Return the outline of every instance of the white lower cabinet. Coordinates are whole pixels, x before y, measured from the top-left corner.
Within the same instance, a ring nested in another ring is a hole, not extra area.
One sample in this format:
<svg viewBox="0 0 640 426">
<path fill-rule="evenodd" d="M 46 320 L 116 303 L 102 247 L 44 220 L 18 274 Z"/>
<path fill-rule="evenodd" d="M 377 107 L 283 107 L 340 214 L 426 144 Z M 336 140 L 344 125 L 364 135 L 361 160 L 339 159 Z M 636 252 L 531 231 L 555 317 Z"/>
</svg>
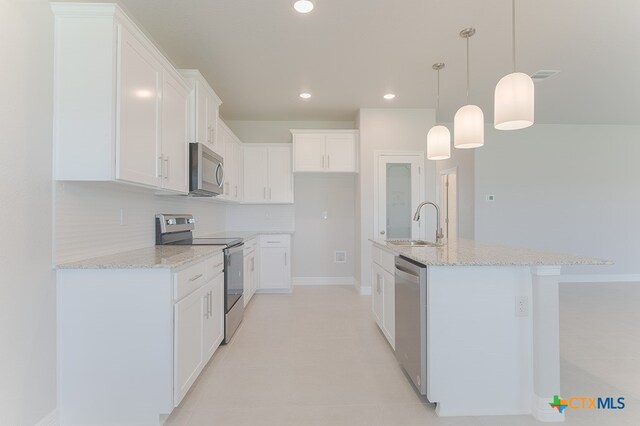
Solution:
<svg viewBox="0 0 640 426">
<path fill-rule="evenodd" d="M 222 252 L 177 268 L 103 269 L 61 269 L 57 271 L 58 397 L 59 424 L 63 425 L 74 424 L 110 425 L 115 424 L 161 424 L 161 417 L 169 414 L 182 400 L 224 338 L 224 281 Z"/>
<path fill-rule="evenodd" d="M 395 283 L 394 272 L 392 268 L 394 264 L 394 255 L 378 248 L 374 246 L 372 249 L 372 309 L 374 318 L 391 346 L 395 349 Z"/>
<path fill-rule="evenodd" d="M 269 235 L 260 235 L 259 240 L 259 278 L 258 291 L 265 292 L 291 292 L 291 236 L 287 234 L 271 234 Z"/>
</svg>

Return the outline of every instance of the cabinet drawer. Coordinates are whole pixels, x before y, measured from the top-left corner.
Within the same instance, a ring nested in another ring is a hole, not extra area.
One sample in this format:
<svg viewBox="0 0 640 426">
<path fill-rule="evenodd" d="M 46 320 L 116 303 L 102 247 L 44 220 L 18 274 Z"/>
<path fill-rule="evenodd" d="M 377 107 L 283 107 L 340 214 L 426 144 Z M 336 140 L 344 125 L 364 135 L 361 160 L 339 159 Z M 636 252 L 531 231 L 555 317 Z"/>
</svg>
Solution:
<svg viewBox="0 0 640 426">
<path fill-rule="evenodd" d="M 290 243 L 290 235 L 286 234 L 272 234 L 268 235 L 260 235 L 260 247 L 289 247 Z"/>
<path fill-rule="evenodd" d="M 213 257 L 197 263 L 174 274 L 174 299 L 179 300 L 188 295 L 222 272 L 223 268 L 223 254 L 219 253 Z"/>
<path fill-rule="evenodd" d="M 395 255 L 392 253 L 386 251 L 375 246 L 372 246 L 372 261 L 379 265 L 389 273 L 394 274 L 395 268 Z"/>
<path fill-rule="evenodd" d="M 255 251 L 257 244 L 256 238 L 251 238 L 253 239 L 247 240 L 244 243 L 244 254 L 245 256 Z"/>
</svg>

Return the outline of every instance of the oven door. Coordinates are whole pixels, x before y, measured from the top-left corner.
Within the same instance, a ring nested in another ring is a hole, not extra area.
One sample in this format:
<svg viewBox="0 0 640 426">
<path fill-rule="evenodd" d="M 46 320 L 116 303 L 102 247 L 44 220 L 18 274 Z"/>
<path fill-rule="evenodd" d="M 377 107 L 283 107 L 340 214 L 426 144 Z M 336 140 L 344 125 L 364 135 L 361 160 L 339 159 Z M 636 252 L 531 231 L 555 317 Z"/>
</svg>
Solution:
<svg viewBox="0 0 640 426">
<path fill-rule="evenodd" d="M 224 249 L 225 261 L 225 267 L 224 271 L 225 277 L 225 313 L 229 313 L 234 306 L 240 299 L 243 293 L 243 283 L 244 279 L 243 274 L 243 264 L 244 260 L 243 249 L 243 244 Z"/>
<path fill-rule="evenodd" d="M 191 143 L 189 146 L 189 165 L 190 191 L 189 195 L 194 196 L 212 196 L 221 195 L 224 183 L 224 173 L 223 158 L 201 143 Z"/>
</svg>

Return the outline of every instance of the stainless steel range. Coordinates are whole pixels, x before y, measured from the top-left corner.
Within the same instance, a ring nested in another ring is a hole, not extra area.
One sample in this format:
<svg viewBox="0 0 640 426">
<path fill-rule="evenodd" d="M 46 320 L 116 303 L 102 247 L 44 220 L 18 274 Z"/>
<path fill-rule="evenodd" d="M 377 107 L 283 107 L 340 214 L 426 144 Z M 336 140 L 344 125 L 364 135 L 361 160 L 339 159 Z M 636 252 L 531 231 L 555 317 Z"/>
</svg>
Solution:
<svg viewBox="0 0 640 426">
<path fill-rule="evenodd" d="M 157 214 L 156 219 L 156 245 L 213 245 L 224 246 L 224 280 L 225 300 L 224 304 L 225 312 L 225 333 L 224 344 L 228 343 L 238 327 L 242 320 L 244 307 L 243 292 L 243 240 L 236 238 L 194 238 L 192 232 L 195 228 L 195 220 L 191 214 Z"/>
</svg>

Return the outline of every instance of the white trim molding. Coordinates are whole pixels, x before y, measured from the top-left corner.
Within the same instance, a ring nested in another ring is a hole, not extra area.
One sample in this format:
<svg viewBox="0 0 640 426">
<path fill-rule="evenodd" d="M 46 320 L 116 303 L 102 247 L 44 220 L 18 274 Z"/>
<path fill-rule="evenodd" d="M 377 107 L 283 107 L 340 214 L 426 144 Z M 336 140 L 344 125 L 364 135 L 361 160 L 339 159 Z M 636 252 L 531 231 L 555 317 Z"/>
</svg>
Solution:
<svg viewBox="0 0 640 426">
<path fill-rule="evenodd" d="M 560 283 L 589 283 L 612 282 L 640 282 L 640 274 L 569 274 L 565 275 L 560 275 L 559 280 Z"/>
<path fill-rule="evenodd" d="M 39 422 L 37 422 L 35 426 L 57 426 L 59 425 L 58 418 L 57 409 L 54 409 L 54 410 L 41 419 Z"/>
<path fill-rule="evenodd" d="M 298 286 L 323 285 L 355 285 L 356 281 L 354 277 L 293 277 L 292 281 L 293 285 Z"/>
<path fill-rule="evenodd" d="M 369 286 L 365 287 L 361 286 L 360 288 L 359 286 L 359 294 L 362 295 L 372 295 L 372 288 Z"/>
</svg>

